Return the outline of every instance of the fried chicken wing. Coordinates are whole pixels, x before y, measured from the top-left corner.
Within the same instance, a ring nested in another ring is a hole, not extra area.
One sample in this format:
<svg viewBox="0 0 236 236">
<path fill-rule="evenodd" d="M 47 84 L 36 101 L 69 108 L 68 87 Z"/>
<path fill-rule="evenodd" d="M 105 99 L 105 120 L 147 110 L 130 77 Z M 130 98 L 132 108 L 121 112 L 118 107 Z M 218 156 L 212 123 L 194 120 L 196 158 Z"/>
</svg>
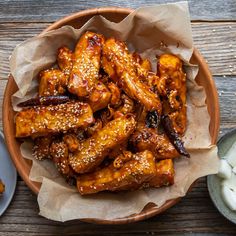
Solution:
<svg viewBox="0 0 236 236">
<path fill-rule="evenodd" d="M 156 173 L 154 177 L 148 182 L 148 185 L 151 187 L 155 187 L 168 186 L 174 184 L 174 176 L 175 174 L 173 162 L 171 159 L 164 159 L 166 160 L 162 160 L 156 163 Z"/>
<path fill-rule="evenodd" d="M 179 157 L 180 155 L 178 152 L 169 140 L 167 136 L 164 134 L 158 134 L 155 129 L 151 128 L 148 128 L 144 126 L 140 126 L 131 136 L 129 141 L 129 145 L 136 151 L 140 152 L 141 151 L 147 150 L 152 151 L 156 159 L 166 159 Z"/>
<path fill-rule="evenodd" d="M 41 160 L 49 158 L 49 159 L 51 158 L 50 153 L 50 146 L 54 139 L 54 137 L 49 135 L 50 136 L 43 137 L 39 137 L 34 140 L 33 152 L 33 156 L 38 160 Z"/>
<path fill-rule="evenodd" d="M 128 96 L 136 100 L 140 103 L 144 105 L 147 110 L 150 111 L 156 110 L 160 116 L 161 114 L 162 106 L 158 95 L 151 91 L 151 88 L 146 84 L 141 82 L 141 75 L 139 74 L 139 70 L 142 67 L 137 63 L 135 61 L 132 54 L 130 54 L 126 46 L 123 42 L 118 41 L 113 38 L 109 38 L 105 43 L 103 49 L 103 53 L 102 64 L 104 69 L 113 80 L 117 82 L 119 86 L 123 89 Z"/>
<path fill-rule="evenodd" d="M 60 95 L 65 94 L 68 81 L 68 76 L 64 74 L 61 70 L 52 68 L 52 69 L 45 70 L 40 72 L 39 77 L 39 96 L 45 96 Z"/>
<path fill-rule="evenodd" d="M 172 122 L 173 128 L 178 135 L 183 135 L 186 129 L 187 116 L 186 113 L 186 75 L 183 71 L 183 67 L 181 61 L 177 56 L 169 54 L 164 54 L 160 56 L 158 64 L 158 69 L 160 76 L 161 80 L 163 80 L 163 90 L 166 93 L 161 95 L 168 101 L 163 104 L 163 113 L 169 116 Z"/>
<path fill-rule="evenodd" d="M 70 169 L 68 158 L 69 153 L 67 145 L 62 141 L 55 141 L 51 144 L 50 149 L 50 153 L 52 157 L 53 162 L 54 162 L 59 172 L 63 174 L 63 175 L 67 175 L 69 173 Z"/>
<path fill-rule="evenodd" d="M 111 150 L 116 146 L 128 139 L 129 135 L 135 130 L 136 122 L 133 116 L 128 115 L 115 119 L 110 122 L 98 132 L 97 131 L 94 135 L 83 142 L 81 142 L 77 152 L 70 155 L 69 160 L 71 166 L 75 172 L 80 173 L 85 173 L 91 171 L 101 163 L 109 152 Z"/>
<path fill-rule="evenodd" d="M 123 154 L 124 151 L 127 150 L 127 140 L 125 140 L 125 141 L 114 148 L 109 152 L 108 157 L 110 159 L 114 159 L 118 156 L 122 154 Z"/>
<path fill-rule="evenodd" d="M 17 113 L 15 118 L 16 126 L 16 138 L 32 136 L 36 137 L 39 136 L 44 136 L 50 134 L 62 132 L 75 129 L 80 127 L 85 128 L 91 124 L 94 120 L 92 110 L 88 104 L 79 102 L 72 102 L 68 103 L 52 106 L 54 105 L 46 106 L 39 106 L 25 109 Z"/>
<path fill-rule="evenodd" d="M 111 191 L 130 190 L 135 189 L 143 183 L 148 181 L 155 176 L 156 171 L 156 167 L 154 158 L 153 154 L 149 151 L 143 151 L 145 152 L 138 153 L 133 155 L 131 160 L 127 161 L 120 169 L 115 168 L 112 164 L 104 168 L 88 174 L 82 175 L 77 178 L 77 186 L 78 190 L 82 195 L 95 193 L 107 190 Z"/>
<path fill-rule="evenodd" d="M 113 166 L 118 169 L 122 167 L 127 161 L 130 161 L 133 157 L 133 156 L 132 152 L 126 150 L 122 150 L 122 152 L 117 156 L 116 157 L 113 162 Z"/>
<path fill-rule="evenodd" d="M 96 85 L 98 81 L 99 77 L 100 62 L 101 52 L 102 46 L 104 42 L 104 38 L 102 35 L 91 32 L 86 32 L 80 39 L 76 46 L 74 54 L 74 59 L 73 66 L 71 71 L 69 80 L 68 87 L 69 92 L 78 96 L 79 97 L 84 97 L 89 95 Z"/>
<path fill-rule="evenodd" d="M 5 190 L 5 186 L 1 180 L 0 178 L 0 194 L 2 194 Z"/>
<path fill-rule="evenodd" d="M 96 119 L 94 124 L 93 125 L 88 127 L 86 131 L 87 135 L 90 136 L 91 136 L 97 132 L 102 129 L 103 125 L 102 121 L 100 120 L 102 119 Z"/>
<path fill-rule="evenodd" d="M 93 111 L 94 112 L 95 112 L 104 108 L 109 104 L 111 97 L 111 93 L 108 89 L 103 83 L 99 81 L 96 85 L 91 93 L 91 94 L 88 99 L 88 103 L 89 103 Z"/>
<path fill-rule="evenodd" d="M 70 152 L 74 152 L 78 150 L 79 144 L 79 139 L 77 138 L 75 134 L 66 134 L 63 136 L 63 140 L 66 145 L 67 145 L 68 149 Z"/>
<path fill-rule="evenodd" d="M 116 106 L 120 104 L 120 100 L 121 94 L 119 88 L 114 83 L 110 82 L 108 85 L 108 87 L 111 92 L 111 102 L 110 100 L 111 105 Z"/>
<path fill-rule="evenodd" d="M 69 76 L 70 73 L 72 68 L 74 59 L 73 52 L 68 48 L 64 46 L 58 49 L 58 51 L 57 62 L 59 67 L 63 73 Z"/>
<path fill-rule="evenodd" d="M 122 94 L 121 97 L 122 104 L 116 109 L 114 116 L 117 117 L 121 116 L 122 115 L 126 115 L 126 114 L 134 112 L 134 101 L 125 94 Z"/>
<path fill-rule="evenodd" d="M 151 67 L 151 62 L 147 59 L 143 59 L 139 54 L 135 53 L 132 54 L 134 61 L 138 64 L 136 64 L 139 75 L 141 75 L 142 79 L 144 79 L 144 82 L 145 80 L 152 68 Z"/>
</svg>

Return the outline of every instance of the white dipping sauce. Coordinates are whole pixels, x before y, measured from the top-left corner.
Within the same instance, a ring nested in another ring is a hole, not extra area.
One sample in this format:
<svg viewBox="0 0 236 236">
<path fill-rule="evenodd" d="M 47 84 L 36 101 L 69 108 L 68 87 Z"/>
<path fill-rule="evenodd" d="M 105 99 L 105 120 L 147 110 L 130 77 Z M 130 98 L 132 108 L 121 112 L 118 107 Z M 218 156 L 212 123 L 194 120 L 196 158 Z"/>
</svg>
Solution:
<svg viewBox="0 0 236 236">
<path fill-rule="evenodd" d="M 222 179 L 221 187 L 222 187 L 221 191 L 222 197 L 225 203 L 231 210 L 236 211 L 236 141 L 220 161 L 220 163 L 219 170 L 217 175 Z"/>
</svg>

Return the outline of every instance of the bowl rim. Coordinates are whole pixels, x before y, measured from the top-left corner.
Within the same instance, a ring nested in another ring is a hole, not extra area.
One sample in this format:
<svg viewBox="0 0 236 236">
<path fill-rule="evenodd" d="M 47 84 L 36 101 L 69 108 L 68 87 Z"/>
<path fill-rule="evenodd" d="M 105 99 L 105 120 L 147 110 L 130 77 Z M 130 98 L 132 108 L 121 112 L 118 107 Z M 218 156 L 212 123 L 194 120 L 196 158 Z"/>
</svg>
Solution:
<svg viewBox="0 0 236 236">
<path fill-rule="evenodd" d="M 157 207 L 154 205 L 148 209 L 144 209 L 140 212 L 132 215 L 110 220 L 96 219 L 94 218 L 78 219 L 85 222 L 100 224 L 124 224 L 131 223 L 147 219 L 163 212 L 174 205 L 182 199 L 182 197 L 178 198 L 169 200 L 160 207 Z M 37 195 L 40 187 L 41 183 L 36 182 L 29 180 L 29 172 L 24 172 L 20 165 L 20 161 L 15 158 L 17 154 L 11 147 L 10 138 L 7 134 L 9 132 L 9 128 L 6 124 L 9 122 L 7 112 L 5 108 L 8 103 L 10 98 L 7 97 L 10 88 L 9 84 L 14 79 L 10 74 L 5 90 L 3 100 L 2 112 L 3 116 L 3 128 L 6 139 L 6 143 L 11 157 L 15 165 L 17 170 L 22 178 L 31 190 Z M 127 15 L 133 12 L 134 10 L 129 8 L 111 7 L 103 7 L 101 8 L 94 8 L 81 11 L 72 14 L 64 17 L 51 24 L 38 35 L 39 36 L 51 30 L 56 29 L 62 26 L 66 22 L 70 21 L 86 16 L 92 16 L 100 14 L 109 13 L 119 13 Z M 216 86 L 213 79 L 208 66 L 205 60 L 201 55 L 199 51 L 195 47 L 192 54 L 200 61 L 204 68 L 204 72 L 209 79 L 209 84 L 212 89 L 213 97 L 215 108 L 214 114 L 215 120 L 215 125 L 211 135 L 213 144 L 216 144 L 217 139 L 219 131 L 220 121 L 220 116 L 219 101 Z M 192 188 L 196 181 L 190 186 L 189 190 L 190 192 Z"/>
</svg>

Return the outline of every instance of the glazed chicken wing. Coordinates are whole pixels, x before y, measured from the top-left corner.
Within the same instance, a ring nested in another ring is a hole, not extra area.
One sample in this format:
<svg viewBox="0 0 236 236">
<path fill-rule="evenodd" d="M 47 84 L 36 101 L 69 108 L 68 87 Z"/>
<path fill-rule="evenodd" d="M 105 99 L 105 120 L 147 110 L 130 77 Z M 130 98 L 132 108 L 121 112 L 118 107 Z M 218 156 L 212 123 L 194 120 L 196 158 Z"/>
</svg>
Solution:
<svg viewBox="0 0 236 236">
<path fill-rule="evenodd" d="M 85 103 L 77 102 L 69 102 L 71 103 L 59 104 L 61 105 L 40 106 L 24 109 L 22 111 L 18 112 L 15 118 L 16 126 L 16 138 L 32 136 L 36 137 L 39 136 L 44 136 L 50 134 L 62 132 L 79 128 L 85 128 L 91 124 L 94 120 L 92 111 L 89 105 Z"/>
<path fill-rule="evenodd" d="M 162 160 L 156 163 L 156 173 L 154 177 L 148 182 L 148 185 L 151 187 L 155 187 L 168 186 L 174 184 L 174 176 L 175 174 L 173 162 L 171 159 L 164 159 L 166 160 Z"/>
<path fill-rule="evenodd" d="M 117 82 L 119 86 L 123 89 L 128 96 L 138 101 L 145 106 L 148 111 L 156 110 L 160 116 L 161 114 L 162 106 L 158 95 L 151 91 L 151 88 L 146 84 L 141 82 L 141 76 L 137 68 L 142 67 L 137 63 L 136 63 L 134 59 L 132 54 L 130 54 L 126 46 L 123 42 L 118 41 L 113 38 L 109 38 L 105 43 L 103 48 L 103 52 L 102 65 L 104 69 L 113 80 Z"/>
<path fill-rule="evenodd" d="M 158 67 L 160 78 L 163 82 L 163 89 L 166 93 L 161 95 L 167 100 L 163 104 L 163 114 L 168 115 L 172 123 L 173 128 L 178 135 L 183 135 L 186 129 L 187 116 L 186 113 L 186 74 L 183 72 L 182 63 L 180 59 L 177 56 L 169 54 L 164 54 L 159 57 Z"/>
<path fill-rule="evenodd" d="M 155 129 L 142 126 L 137 129 L 132 135 L 129 141 L 130 146 L 136 151 L 141 151 L 148 150 L 152 151 L 156 159 L 166 159 L 179 157 L 180 155 L 173 145 L 171 143 L 168 138 L 165 134 L 158 134 Z"/>
<path fill-rule="evenodd" d="M 50 153 L 50 146 L 53 141 L 54 137 L 52 136 L 48 136 L 44 137 L 39 137 L 34 140 L 33 152 L 33 156 L 38 160 L 42 160 L 44 159 L 51 158 Z"/>
<path fill-rule="evenodd" d="M 111 97 L 111 93 L 108 89 L 103 83 L 99 81 L 94 88 L 89 97 L 88 102 L 90 105 L 93 111 L 94 112 L 95 112 L 104 108 L 109 104 Z"/>
<path fill-rule="evenodd" d="M 91 171 L 101 163 L 109 152 L 111 150 L 116 146 L 128 139 L 129 135 L 135 130 L 136 122 L 133 116 L 128 115 L 115 119 L 110 122 L 98 132 L 96 132 L 93 136 L 82 142 L 80 144 L 77 152 L 70 155 L 69 158 L 70 164 L 74 171 L 78 173 L 85 173 Z"/>
<path fill-rule="evenodd" d="M 142 183 L 147 182 L 155 176 L 156 171 L 156 167 L 154 158 L 153 154 L 149 151 L 143 151 L 145 152 L 138 153 L 133 155 L 131 160 L 127 161 L 120 169 L 115 168 L 112 164 L 104 168 L 88 174 L 82 175 L 77 178 L 77 186 L 78 190 L 82 195 L 95 193 L 107 190 L 111 191 L 130 190 L 135 189 L 141 185 Z"/>
<path fill-rule="evenodd" d="M 63 174 L 64 175 L 68 175 L 70 171 L 70 167 L 69 163 L 68 158 L 69 153 L 67 145 L 62 141 L 55 141 L 51 144 L 50 149 L 50 154 L 52 157 L 52 159 L 56 166 L 59 172 Z"/>
<path fill-rule="evenodd" d="M 39 77 L 40 82 L 39 83 L 39 96 L 43 96 L 60 95 L 65 93 L 68 81 L 68 76 L 64 74 L 61 70 L 52 68 L 52 69 L 45 70 L 40 72 Z"/>
<path fill-rule="evenodd" d="M 70 73 L 72 68 L 74 59 L 73 52 L 68 48 L 64 46 L 60 48 L 59 47 L 57 59 L 58 65 L 62 72 L 67 75 L 69 76 Z"/>
<path fill-rule="evenodd" d="M 69 80 L 68 87 L 69 92 L 78 96 L 79 97 L 84 97 L 89 95 L 96 85 L 98 81 L 99 76 L 100 62 L 101 52 L 102 46 L 104 42 L 104 38 L 102 35 L 91 32 L 86 32 L 80 39 L 76 46 L 74 54 L 74 59 L 73 66 L 71 71 Z"/>
</svg>

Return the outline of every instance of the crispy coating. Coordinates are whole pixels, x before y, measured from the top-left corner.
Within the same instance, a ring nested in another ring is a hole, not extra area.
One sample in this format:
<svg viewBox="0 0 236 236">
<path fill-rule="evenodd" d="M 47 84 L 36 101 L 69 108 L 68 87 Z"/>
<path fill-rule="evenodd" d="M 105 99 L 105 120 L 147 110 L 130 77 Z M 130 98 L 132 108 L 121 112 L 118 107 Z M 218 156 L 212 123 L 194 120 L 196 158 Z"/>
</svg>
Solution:
<svg viewBox="0 0 236 236">
<path fill-rule="evenodd" d="M 147 77 L 149 72 L 150 72 L 152 68 L 151 67 L 151 62 L 147 59 L 143 59 L 139 54 L 135 53 L 132 54 L 134 60 L 137 64 L 136 63 L 137 67 L 137 69 L 140 76 L 141 74 L 142 79 L 144 79 L 144 82 L 146 78 L 144 77 Z"/>
<path fill-rule="evenodd" d="M 78 151 L 69 157 L 70 164 L 74 171 L 78 173 L 85 173 L 91 171 L 101 163 L 104 159 L 111 149 L 128 139 L 129 135 L 135 130 L 136 122 L 133 116 L 127 115 L 128 116 L 121 117 L 111 121 L 104 127 L 100 131 L 95 133 L 94 135 L 83 142 L 81 142 Z"/>
<path fill-rule="evenodd" d="M 134 111 L 134 101 L 125 94 L 122 94 L 121 97 L 122 105 L 117 108 L 115 113 L 115 117 L 118 117 L 122 115 L 120 114 L 125 115 L 129 113 L 133 113 Z"/>
<path fill-rule="evenodd" d="M 71 71 L 73 64 L 74 59 L 73 54 L 73 52 L 68 48 L 64 46 L 58 49 L 58 51 L 57 62 L 59 67 L 64 74 L 69 75 Z"/>
<path fill-rule="evenodd" d="M 75 134 L 66 134 L 63 136 L 63 140 L 66 145 L 67 145 L 68 149 L 70 152 L 74 152 L 78 150 L 79 144 L 79 139 L 77 138 Z"/>
<path fill-rule="evenodd" d="M 50 154 L 52 157 L 52 159 L 56 166 L 59 172 L 65 175 L 69 174 L 70 170 L 70 168 L 68 158 L 69 153 L 67 145 L 62 141 L 53 141 L 53 142 L 50 147 Z"/>
<path fill-rule="evenodd" d="M 169 140 L 167 136 L 164 134 L 158 134 L 155 129 L 151 128 L 148 128 L 143 125 L 144 126 L 139 126 L 137 130 L 133 133 L 130 139 L 129 143 L 135 151 L 141 151 L 148 150 L 152 151 L 156 159 L 166 159 L 179 157 L 180 155 L 172 144 Z"/>
<path fill-rule="evenodd" d="M 44 136 L 50 134 L 62 132 L 79 128 L 85 128 L 91 124 L 94 120 L 92 110 L 88 104 L 79 102 L 72 102 L 58 105 L 42 106 L 34 107 L 22 110 L 23 111 L 18 112 L 15 118 L 16 126 L 16 138 L 23 137 L 33 136 L 35 137 L 40 136 Z"/>
<path fill-rule="evenodd" d="M 108 89 L 103 83 L 99 81 L 94 88 L 90 95 L 89 94 L 88 102 L 90 105 L 93 111 L 94 112 L 95 112 L 104 108 L 107 107 L 110 101 L 111 97 L 111 93 Z"/>
<path fill-rule="evenodd" d="M 101 52 L 102 46 L 104 42 L 104 38 L 102 35 L 91 32 L 86 32 L 80 39 L 76 46 L 74 54 L 74 59 L 73 66 L 71 71 L 69 80 L 68 87 L 69 92 L 78 96 L 79 97 L 84 97 L 89 95 L 96 85 L 98 81 L 99 76 L 100 62 Z"/>
<path fill-rule="evenodd" d="M 164 159 L 166 160 L 162 160 L 156 163 L 156 173 L 154 177 L 148 182 L 148 185 L 151 187 L 155 187 L 168 186 L 174 184 L 174 176 L 175 174 L 173 162 L 171 159 Z"/>
<path fill-rule="evenodd" d="M 113 162 L 113 166 L 118 169 L 122 167 L 123 167 L 126 162 L 131 160 L 133 157 L 133 156 L 132 152 L 125 150 L 123 150 L 121 154 L 116 157 Z"/>
<path fill-rule="evenodd" d="M 101 130 L 103 126 L 103 124 L 101 120 L 102 119 L 96 119 L 94 124 L 93 125 L 88 127 L 86 131 L 87 135 L 90 136 L 91 136 L 97 132 L 99 132 L 99 130 Z"/>
<path fill-rule="evenodd" d="M 131 160 L 127 161 L 122 167 L 118 169 L 113 166 L 113 164 L 109 165 L 109 166 L 91 173 L 79 176 L 77 179 L 77 186 L 78 190 L 82 195 L 95 193 L 107 190 L 111 191 L 130 190 L 135 189 L 143 183 L 148 181 L 155 176 L 156 168 L 155 162 L 153 154 L 149 151 L 143 151 L 145 152 L 138 153 L 133 155 Z"/>
<path fill-rule="evenodd" d="M 116 84 L 115 84 L 111 82 L 108 85 L 108 87 L 111 92 L 111 99 L 110 104 L 114 106 L 116 106 L 120 104 L 120 100 L 121 94 L 119 89 Z"/>
<path fill-rule="evenodd" d="M 33 153 L 33 155 L 37 160 L 41 160 L 49 158 L 49 159 L 51 158 L 50 153 L 50 146 L 54 139 L 54 137 L 52 136 L 47 136 L 45 137 L 39 137 L 34 140 Z"/>
<path fill-rule="evenodd" d="M 186 109 L 186 74 L 183 72 L 182 63 L 180 59 L 177 56 L 169 54 L 164 54 L 160 56 L 158 64 L 158 68 L 162 85 L 162 90 L 165 91 L 162 95 L 166 98 L 167 101 L 163 103 L 164 114 L 169 116 L 172 122 L 173 128 L 179 135 L 183 135 L 186 129 L 187 118 Z"/>
<path fill-rule="evenodd" d="M 61 70 L 52 68 L 52 69 L 45 70 L 40 72 L 39 77 L 39 96 L 45 96 L 60 95 L 65 94 L 68 81 L 68 76 L 64 74 Z"/>
<path fill-rule="evenodd" d="M 148 111 L 156 110 L 160 116 L 161 114 L 162 106 L 158 95 L 151 91 L 151 88 L 146 84 L 141 82 L 141 75 L 139 74 L 139 70 L 142 67 L 134 60 L 133 56 L 129 52 L 126 46 L 123 42 L 118 41 L 113 38 L 109 38 L 105 43 L 103 48 L 103 52 L 102 65 L 104 69 L 113 80 L 118 82 L 118 84 L 125 92 L 128 96 L 136 100 L 145 106 Z"/>
<path fill-rule="evenodd" d="M 126 152 L 127 148 L 127 141 L 124 142 L 120 144 L 114 148 L 109 152 L 108 157 L 110 159 L 114 159 L 120 155 L 122 155 L 125 150 Z"/>
<path fill-rule="evenodd" d="M 112 108 L 109 104 L 108 107 L 100 112 L 99 115 L 100 118 L 102 122 L 103 127 L 104 126 L 109 122 L 115 118 L 114 115 L 115 111 L 114 108 Z M 117 116 L 116 118 L 118 118 Z"/>
<path fill-rule="evenodd" d="M 5 186 L 3 182 L 2 182 L 0 178 L 0 194 L 2 194 L 5 190 Z"/>
</svg>

